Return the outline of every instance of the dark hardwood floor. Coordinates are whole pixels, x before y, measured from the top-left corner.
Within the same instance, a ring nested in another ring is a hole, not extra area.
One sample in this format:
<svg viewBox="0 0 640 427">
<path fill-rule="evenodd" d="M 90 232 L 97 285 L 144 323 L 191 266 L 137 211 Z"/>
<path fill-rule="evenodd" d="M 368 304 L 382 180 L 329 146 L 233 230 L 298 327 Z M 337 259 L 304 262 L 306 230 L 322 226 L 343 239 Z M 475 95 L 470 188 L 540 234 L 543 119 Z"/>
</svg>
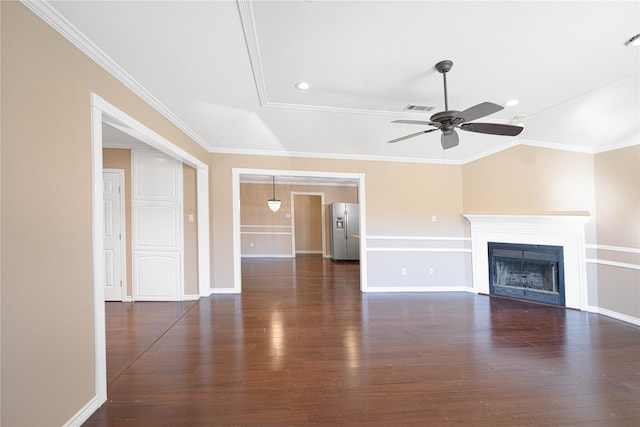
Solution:
<svg viewBox="0 0 640 427">
<path fill-rule="evenodd" d="M 108 401 L 87 421 L 86 426 L 120 425 L 127 426 L 300 425 L 469 425 L 480 426 L 553 425 L 640 426 L 640 328 L 608 317 L 564 309 L 464 293 L 360 294 L 358 264 L 333 263 L 316 256 L 303 256 L 293 260 L 243 260 L 243 295 L 217 295 L 191 303 L 107 303 Z"/>
</svg>

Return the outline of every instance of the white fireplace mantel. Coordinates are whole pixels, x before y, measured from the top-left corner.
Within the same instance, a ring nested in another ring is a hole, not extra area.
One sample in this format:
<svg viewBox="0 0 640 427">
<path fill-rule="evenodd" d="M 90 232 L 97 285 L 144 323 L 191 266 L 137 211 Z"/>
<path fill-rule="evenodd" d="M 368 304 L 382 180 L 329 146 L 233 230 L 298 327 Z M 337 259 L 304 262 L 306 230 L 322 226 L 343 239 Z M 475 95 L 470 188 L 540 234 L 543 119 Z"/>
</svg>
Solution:
<svg viewBox="0 0 640 427">
<path fill-rule="evenodd" d="M 489 294 L 489 275 L 488 242 L 495 242 L 563 246 L 565 282 L 565 307 L 587 310 L 586 256 L 585 249 L 585 225 L 592 217 L 586 213 L 578 215 L 556 215 L 552 214 L 532 215 L 484 215 L 468 214 L 464 215 L 471 224 L 473 287 L 474 292 L 478 293 Z"/>
</svg>

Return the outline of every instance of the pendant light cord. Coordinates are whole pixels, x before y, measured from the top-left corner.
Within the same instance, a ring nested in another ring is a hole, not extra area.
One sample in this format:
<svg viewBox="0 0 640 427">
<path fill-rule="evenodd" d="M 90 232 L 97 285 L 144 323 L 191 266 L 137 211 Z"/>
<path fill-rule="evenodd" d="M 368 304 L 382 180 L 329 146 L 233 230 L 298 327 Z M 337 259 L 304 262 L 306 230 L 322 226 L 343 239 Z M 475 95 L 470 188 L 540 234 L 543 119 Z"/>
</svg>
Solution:
<svg viewBox="0 0 640 427">
<path fill-rule="evenodd" d="M 275 176 L 271 177 L 273 178 L 273 185 L 272 189 L 273 187 L 272 194 L 272 200 L 275 200 Z"/>
</svg>

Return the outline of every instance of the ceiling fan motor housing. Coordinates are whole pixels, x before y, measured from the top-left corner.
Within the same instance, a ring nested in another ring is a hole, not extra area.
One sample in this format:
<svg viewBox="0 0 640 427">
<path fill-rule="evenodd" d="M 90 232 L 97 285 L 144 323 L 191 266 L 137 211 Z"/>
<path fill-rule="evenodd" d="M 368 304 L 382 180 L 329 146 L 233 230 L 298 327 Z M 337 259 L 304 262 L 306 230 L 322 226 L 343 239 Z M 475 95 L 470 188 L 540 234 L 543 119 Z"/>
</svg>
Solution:
<svg viewBox="0 0 640 427">
<path fill-rule="evenodd" d="M 449 111 L 444 111 L 433 114 L 430 118 L 430 121 L 436 122 L 441 124 L 452 123 L 455 118 L 460 112 L 461 111 L 451 110 L 447 110 Z"/>
<path fill-rule="evenodd" d="M 456 119 L 457 115 L 461 112 L 454 110 L 445 111 L 439 112 L 431 116 L 430 119 L 431 122 L 440 123 L 439 129 L 446 134 L 450 134 L 454 132 L 455 126 L 465 120 L 461 119 Z"/>
</svg>

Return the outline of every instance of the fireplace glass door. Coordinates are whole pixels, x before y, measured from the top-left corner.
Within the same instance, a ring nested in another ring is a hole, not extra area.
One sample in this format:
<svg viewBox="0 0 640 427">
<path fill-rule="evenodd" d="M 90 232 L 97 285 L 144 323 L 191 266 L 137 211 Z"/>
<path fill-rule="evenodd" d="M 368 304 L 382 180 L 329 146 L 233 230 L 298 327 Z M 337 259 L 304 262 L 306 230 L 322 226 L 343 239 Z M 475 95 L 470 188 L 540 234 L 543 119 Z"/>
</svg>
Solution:
<svg viewBox="0 0 640 427">
<path fill-rule="evenodd" d="M 562 246 L 529 245 L 489 242 L 490 270 L 490 294 L 495 295 L 543 303 L 564 306 L 564 290 L 563 257 Z"/>
</svg>

